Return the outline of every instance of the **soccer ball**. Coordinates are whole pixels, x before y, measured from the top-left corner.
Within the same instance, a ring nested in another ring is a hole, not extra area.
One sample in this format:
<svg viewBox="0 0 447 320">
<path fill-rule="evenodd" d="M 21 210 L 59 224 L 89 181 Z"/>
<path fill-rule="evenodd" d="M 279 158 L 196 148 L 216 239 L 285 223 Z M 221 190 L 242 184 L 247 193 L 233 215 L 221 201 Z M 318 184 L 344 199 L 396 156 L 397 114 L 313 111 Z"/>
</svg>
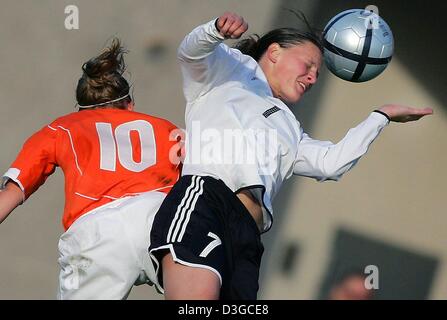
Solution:
<svg viewBox="0 0 447 320">
<path fill-rule="evenodd" d="M 361 9 L 351 9 L 340 13 L 331 19 L 326 26 L 323 32 L 324 52 L 324 60 L 329 70 L 338 77 L 345 80 L 353 82 L 362 82 L 370 80 L 376 77 L 385 70 L 392 57 L 394 49 L 394 42 L 391 30 L 387 23 L 380 17 L 372 11 Z"/>
</svg>

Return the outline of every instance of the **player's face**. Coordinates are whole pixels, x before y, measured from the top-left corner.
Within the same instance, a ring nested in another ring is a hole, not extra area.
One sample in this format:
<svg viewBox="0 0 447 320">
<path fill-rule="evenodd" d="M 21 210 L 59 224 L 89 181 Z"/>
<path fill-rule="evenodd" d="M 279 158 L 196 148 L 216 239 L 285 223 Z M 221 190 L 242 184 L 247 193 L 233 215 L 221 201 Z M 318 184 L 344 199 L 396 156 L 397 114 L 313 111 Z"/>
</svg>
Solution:
<svg viewBox="0 0 447 320">
<path fill-rule="evenodd" d="M 322 61 L 322 57 L 320 49 L 311 42 L 307 41 L 305 43 L 296 45 L 288 48 L 281 48 L 276 61 L 274 71 L 272 75 L 276 78 L 273 82 L 272 90 L 275 96 L 286 102 L 295 103 L 299 101 L 305 92 L 306 92 L 317 82 L 318 76 Z"/>
</svg>

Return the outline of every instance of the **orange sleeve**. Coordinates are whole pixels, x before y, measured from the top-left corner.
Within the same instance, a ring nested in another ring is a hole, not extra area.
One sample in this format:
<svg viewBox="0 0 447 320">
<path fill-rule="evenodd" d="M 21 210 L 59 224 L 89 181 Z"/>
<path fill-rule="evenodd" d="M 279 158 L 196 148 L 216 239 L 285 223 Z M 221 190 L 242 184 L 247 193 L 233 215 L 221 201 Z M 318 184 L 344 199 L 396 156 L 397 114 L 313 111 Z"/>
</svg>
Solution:
<svg viewBox="0 0 447 320">
<path fill-rule="evenodd" d="M 17 183 L 25 194 L 25 200 L 44 183 L 48 176 L 52 174 L 57 166 L 55 158 L 56 142 L 56 131 L 54 127 L 46 126 L 31 136 L 24 144 L 16 159 L 12 164 L 8 171 L 4 175 L 4 179 L 10 179 Z"/>
</svg>

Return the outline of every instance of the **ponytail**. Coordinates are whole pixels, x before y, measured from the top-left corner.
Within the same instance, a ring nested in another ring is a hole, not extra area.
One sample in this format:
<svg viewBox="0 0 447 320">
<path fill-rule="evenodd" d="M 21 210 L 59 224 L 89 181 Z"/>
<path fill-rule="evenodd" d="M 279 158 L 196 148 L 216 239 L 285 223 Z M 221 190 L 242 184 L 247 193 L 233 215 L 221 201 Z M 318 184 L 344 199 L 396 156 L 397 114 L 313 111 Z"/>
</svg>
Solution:
<svg viewBox="0 0 447 320">
<path fill-rule="evenodd" d="M 110 46 L 103 51 L 99 56 L 95 57 L 84 63 L 82 67 L 83 73 L 82 77 L 79 79 L 76 91 L 76 98 L 80 108 L 87 108 L 103 106 L 110 106 L 125 109 L 130 101 L 129 92 L 130 88 L 127 80 L 123 77 L 126 67 L 123 56 L 126 52 L 122 46 L 119 39 L 114 38 Z"/>
</svg>

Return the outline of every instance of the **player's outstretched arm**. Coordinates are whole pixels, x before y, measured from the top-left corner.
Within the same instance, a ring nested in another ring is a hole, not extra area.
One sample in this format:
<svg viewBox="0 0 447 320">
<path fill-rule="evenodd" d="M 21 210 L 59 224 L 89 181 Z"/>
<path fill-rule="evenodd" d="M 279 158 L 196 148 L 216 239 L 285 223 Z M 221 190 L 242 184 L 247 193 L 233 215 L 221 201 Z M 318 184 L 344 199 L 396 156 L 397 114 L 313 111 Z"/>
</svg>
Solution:
<svg viewBox="0 0 447 320">
<path fill-rule="evenodd" d="M 380 111 L 388 115 L 390 121 L 403 123 L 405 122 L 416 121 L 427 115 L 433 114 L 433 110 L 430 108 L 426 108 L 420 109 L 399 105 L 391 104 L 387 104 L 378 109 Z"/>
<path fill-rule="evenodd" d="M 19 205 L 23 202 L 23 198 L 24 196 L 22 191 L 19 186 L 18 186 L 13 182 L 8 182 L 5 187 L 5 188 L 0 190 L 0 223 L 2 223 L 13 210 Z"/>
<path fill-rule="evenodd" d="M 378 116 L 373 112 L 367 119 L 354 128 L 350 129 L 344 138 L 336 144 L 329 142 L 315 140 L 303 133 L 303 137 L 299 145 L 298 153 L 296 162 L 294 166 L 294 174 L 315 178 L 320 181 L 329 180 L 338 180 L 345 173 L 353 167 L 357 162 L 367 151 L 370 145 L 377 137 L 385 125 L 384 117 Z M 391 104 L 387 104 L 376 110 L 388 117 L 389 121 L 400 122 L 404 122 L 415 121 L 434 112 L 431 108 L 426 108 L 420 109 L 404 106 Z"/>
</svg>

